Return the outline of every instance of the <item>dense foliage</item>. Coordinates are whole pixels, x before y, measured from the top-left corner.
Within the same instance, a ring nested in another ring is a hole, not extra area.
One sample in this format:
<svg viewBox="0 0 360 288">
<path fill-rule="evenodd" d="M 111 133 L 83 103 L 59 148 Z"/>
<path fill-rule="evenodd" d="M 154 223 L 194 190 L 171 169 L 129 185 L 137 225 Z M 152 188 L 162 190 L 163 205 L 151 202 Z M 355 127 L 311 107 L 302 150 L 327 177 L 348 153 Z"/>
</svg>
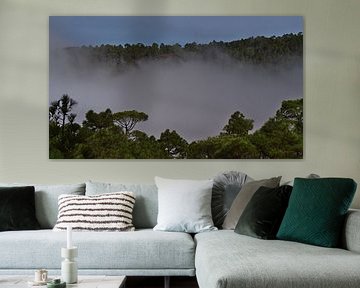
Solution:
<svg viewBox="0 0 360 288">
<path fill-rule="evenodd" d="M 282 36 L 264 37 L 263 36 L 255 37 L 228 42 L 218 41 L 213 41 L 207 44 L 188 43 L 182 46 L 179 44 L 170 45 L 161 43 L 159 46 L 156 42 L 147 46 L 141 43 L 136 44 L 91 46 L 73 47 L 66 48 L 67 54 L 75 67 L 87 69 L 89 65 L 106 65 L 107 68 L 112 67 L 119 70 L 126 69 L 128 65 L 136 65 L 138 61 L 145 60 L 156 60 L 173 59 L 179 61 L 186 61 L 195 57 L 200 57 L 205 60 L 210 59 L 213 61 L 223 61 L 224 54 L 232 58 L 246 64 L 281 64 L 291 63 L 297 58 L 303 56 L 303 36 L 301 32 L 297 34 L 286 34 Z"/>
<path fill-rule="evenodd" d="M 110 158 L 137 159 L 236 159 L 302 158 L 303 152 L 303 99 L 284 101 L 274 117 L 269 119 L 262 127 L 253 133 L 249 133 L 253 127 L 253 119 L 248 119 L 239 111 L 235 111 L 230 117 L 228 122 L 217 136 L 189 143 L 176 132 L 166 129 L 158 139 L 143 132 L 135 129 L 137 123 L 148 120 L 148 115 L 143 112 L 135 111 L 123 111 L 113 113 L 110 109 L 97 113 L 91 110 L 86 113 L 86 118 L 81 125 L 74 122 L 76 115 L 70 112 L 77 103 L 67 95 L 63 95 L 58 101 L 52 102 L 49 108 L 50 134 L 50 159 L 69 158 L 106 159 Z"/>
</svg>

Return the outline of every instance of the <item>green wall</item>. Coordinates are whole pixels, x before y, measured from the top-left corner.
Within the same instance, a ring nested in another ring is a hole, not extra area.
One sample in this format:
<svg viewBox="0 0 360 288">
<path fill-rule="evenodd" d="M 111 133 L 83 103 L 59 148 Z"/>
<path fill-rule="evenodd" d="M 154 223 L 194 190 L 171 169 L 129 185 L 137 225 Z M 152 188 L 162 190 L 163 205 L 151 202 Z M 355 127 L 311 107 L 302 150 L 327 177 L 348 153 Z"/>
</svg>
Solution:
<svg viewBox="0 0 360 288">
<path fill-rule="evenodd" d="M 244 171 L 255 178 L 283 175 L 284 180 L 313 173 L 323 176 L 340 176 L 354 178 L 360 184 L 360 1 L 314 0 L 310 1 L 292 0 L 158 0 L 130 0 L 126 1 L 114 0 L 63 0 L 59 1 L 47 0 L 0 0 L 0 182 L 53 183 L 70 183 L 88 180 L 139 182 L 152 182 L 154 176 L 201 179 L 211 177 L 221 171 L 234 170 Z M 305 156 L 303 160 L 216 160 L 212 161 L 202 160 L 173 161 L 159 160 L 154 161 L 132 160 L 48 160 L 48 15 L 300 15 L 304 16 L 305 54 L 304 75 L 305 127 Z M 358 191 L 353 207 L 360 207 L 360 192 Z"/>
</svg>

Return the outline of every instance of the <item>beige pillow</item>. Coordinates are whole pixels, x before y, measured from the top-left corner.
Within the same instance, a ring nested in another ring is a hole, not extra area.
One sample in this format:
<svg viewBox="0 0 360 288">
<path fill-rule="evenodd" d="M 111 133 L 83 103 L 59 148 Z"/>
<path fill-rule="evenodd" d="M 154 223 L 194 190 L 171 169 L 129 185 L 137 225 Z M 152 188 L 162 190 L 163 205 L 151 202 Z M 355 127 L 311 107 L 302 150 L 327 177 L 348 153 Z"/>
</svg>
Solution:
<svg viewBox="0 0 360 288">
<path fill-rule="evenodd" d="M 278 187 L 282 176 L 272 178 L 254 181 L 249 182 L 243 185 L 240 191 L 237 196 L 233 202 L 227 215 L 222 226 L 224 230 L 225 229 L 230 230 L 234 230 L 239 219 L 245 208 L 252 197 L 257 190 L 262 186 L 268 187 L 270 188 L 274 188 Z"/>
</svg>

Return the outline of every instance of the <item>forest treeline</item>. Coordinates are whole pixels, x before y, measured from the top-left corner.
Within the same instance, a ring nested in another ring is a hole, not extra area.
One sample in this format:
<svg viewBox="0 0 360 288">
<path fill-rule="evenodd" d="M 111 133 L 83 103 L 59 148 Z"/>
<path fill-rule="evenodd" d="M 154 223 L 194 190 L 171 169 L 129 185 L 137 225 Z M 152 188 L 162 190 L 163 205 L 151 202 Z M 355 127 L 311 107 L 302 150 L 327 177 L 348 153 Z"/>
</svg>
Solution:
<svg viewBox="0 0 360 288">
<path fill-rule="evenodd" d="M 150 120 L 146 113 L 134 110 L 114 112 L 109 109 L 98 113 L 92 110 L 88 111 L 82 124 L 75 123 L 76 114 L 72 113 L 73 108 L 79 104 L 65 93 L 60 99 L 51 103 L 49 109 L 49 158 L 54 159 L 84 158 L 89 159 L 298 159 L 303 157 L 303 99 L 283 101 L 276 114 L 265 122 L 261 128 L 253 132 L 253 120 L 245 117 L 239 110 L 234 112 L 217 136 L 188 143 L 177 131 L 168 129 L 162 132 L 159 138 L 136 129 L 136 125 L 141 122 Z"/>
<path fill-rule="evenodd" d="M 222 56 L 226 55 L 245 64 L 269 65 L 274 64 L 292 64 L 294 60 L 299 59 L 303 54 L 303 33 L 297 34 L 287 34 L 280 36 L 267 37 L 261 36 L 227 42 L 221 41 L 213 41 L 206 44 L 188 43 L 184 45 L 176 44 L 171 45 L 162 43 L 160 44 L 145 45 L 141 43 L 134 44 L 114 45 L 109 45 L 70 47 L 66 48 L 67 54 L 70 58 L 72 64 L 79 69 L 88 67 L 88 65 L 101 64 L 118 69 L 119 70 L 124 69 L 129 65 L 136 65 L 139 60 L 160 60 L 169 59 L 181 61 L 186 61 L 192 55 L 207 60 L 211 59 L 212 61 L 223 60 Z"/>
</svg>

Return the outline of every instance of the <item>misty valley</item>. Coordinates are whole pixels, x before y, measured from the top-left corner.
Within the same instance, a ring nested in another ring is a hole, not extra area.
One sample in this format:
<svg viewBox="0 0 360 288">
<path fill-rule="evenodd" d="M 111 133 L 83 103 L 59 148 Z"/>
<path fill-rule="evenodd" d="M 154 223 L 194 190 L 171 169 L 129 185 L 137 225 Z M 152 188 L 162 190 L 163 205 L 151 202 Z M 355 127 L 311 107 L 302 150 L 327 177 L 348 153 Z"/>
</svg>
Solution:
<svg viewBox="0 0 360 288">
<path fill-rule="evenodd" d="M 254 37 L 227 42 L 213 41 L 206 44 L 191 43 L 170 45 L 161 43 L 146 44 L 105 45 L 57 48 L 50 51 L 49 152 L 50 159 L 299 159 L 303 158 L 303 107 L 302 88 L 303 34 L 299 33 L 268 37 Z"/>
</svg>

